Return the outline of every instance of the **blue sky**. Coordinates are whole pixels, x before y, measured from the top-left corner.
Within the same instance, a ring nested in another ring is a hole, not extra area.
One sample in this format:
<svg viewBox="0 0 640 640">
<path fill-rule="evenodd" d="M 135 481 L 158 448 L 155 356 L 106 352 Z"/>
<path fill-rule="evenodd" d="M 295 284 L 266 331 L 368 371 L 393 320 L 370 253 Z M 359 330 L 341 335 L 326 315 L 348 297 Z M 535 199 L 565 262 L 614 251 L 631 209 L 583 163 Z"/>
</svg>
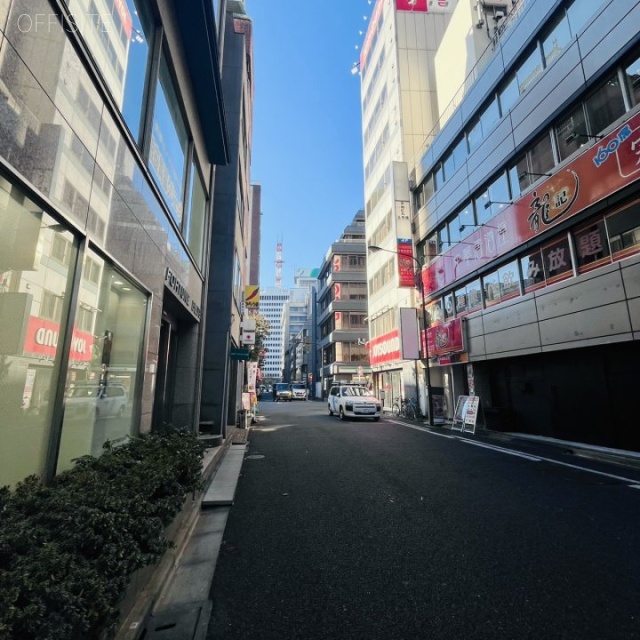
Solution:
<svg viewBox="0 0 640 640">
<path fill-rule="evenodd" d="M 262 229 L 260 287 L 275 286 L 276 243 L 281 240 L 283 245 L 282 287 L 292 287 L 294 268 L 319 268 L 329 245 L 337 239 L 358 210 L 364 206 L 359 75 L 351 75 L 351 67 L 358 59 L 361 46 L 373 5 L 366 0 L 334 0 L 330 2 L 307 2 L 296 0 L 246 0 L 246 9 L 253 22 L 255 91 L 251 181 L 262 186 Z"/>
</svg>

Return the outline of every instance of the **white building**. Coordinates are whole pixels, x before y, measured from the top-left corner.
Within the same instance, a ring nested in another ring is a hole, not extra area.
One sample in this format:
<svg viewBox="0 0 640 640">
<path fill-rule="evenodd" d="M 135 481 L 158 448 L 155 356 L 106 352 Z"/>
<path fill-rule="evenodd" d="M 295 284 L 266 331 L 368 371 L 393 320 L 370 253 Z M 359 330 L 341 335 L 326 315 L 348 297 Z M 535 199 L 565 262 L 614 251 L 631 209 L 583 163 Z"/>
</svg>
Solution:
<svg viewBox="0 0 640 640">
<path fill-rule="evenodd" d="M 270 326 L 269 333 L 264 342 L 266 353 L 263 363 L 262 376 L 267 381 L 281 380 L 284 366 L 284 346 L 285 342 L 283 318 L 283 314 L 289 299 L 289 290 L 277 288 L 265 288 L 260 291 L 259 314 L 267 320 Z"/>
<path fill-rule="evenodd" d="M 437 2 L 398 0 L 377 0 L 363 44 L 360 61 L 363 142 L 364 186 L 367 244 L 380 247 L 382 251 L 369 254 L 367 262 L 370 357 L 376 389 L 385 391 L 385 404 L 389 406 L 400 396 L 418 396 L 417 389 L 424 387 L 415 360 L 403 360 L 400 353 L 399 308 L 416 306 L 414 273 L 417 265 L 413 257 L 410 193 L 407 167 L 419 151 L 438 119 L 438 103 L 436 91 L 435 58 L 457 0 L 441 0 Z M 399 253 L 406 255 L 400 262 Z"/>
</svg>

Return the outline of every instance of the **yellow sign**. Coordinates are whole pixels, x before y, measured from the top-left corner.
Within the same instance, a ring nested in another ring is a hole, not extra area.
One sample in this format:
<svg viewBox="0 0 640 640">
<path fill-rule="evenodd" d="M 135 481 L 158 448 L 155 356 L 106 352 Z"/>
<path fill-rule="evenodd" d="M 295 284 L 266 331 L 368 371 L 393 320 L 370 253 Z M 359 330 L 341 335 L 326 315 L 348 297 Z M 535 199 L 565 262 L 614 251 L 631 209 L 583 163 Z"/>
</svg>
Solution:
<svg viewBox="0 0 640 640">
<path fill-rule="evenodd" d="M 245 287 L 245 303 L 247 307 L 258 307 L 260 295 L 259 294 L 259 285 L 249 285 Z"/>
</svg>

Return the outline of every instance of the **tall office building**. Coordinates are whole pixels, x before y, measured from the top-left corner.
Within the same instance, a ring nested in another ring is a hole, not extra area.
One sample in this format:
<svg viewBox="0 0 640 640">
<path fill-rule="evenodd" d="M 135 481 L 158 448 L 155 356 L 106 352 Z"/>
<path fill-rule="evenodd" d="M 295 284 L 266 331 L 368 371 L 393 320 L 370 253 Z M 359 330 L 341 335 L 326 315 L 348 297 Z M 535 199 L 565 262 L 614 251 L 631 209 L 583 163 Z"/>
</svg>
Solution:
<svg viewBox="0 0 640 640">
<path fill-rule="evenodd" d="M 209 285 L 207 295 L 207 326 L 204 350 L 204 369 L 201 408 L 201 429 L 225 436 L 228 425 L 235 425 L 237 413 L 242 407 L 241 403 L 244 380 L 244 362 L 230 358 L 231 349 L 241 347 L 241 322 L 243 318 L 245 286 L 249 284 L 249 264 L 246 258 L 250 246 L 251 228 L 250 152 L 253 108 L 253 64 L 252 23 L 245 11 L 245 3 L 240 0 L 227 0 L 225 7 L 222 67 L 222 83 L 229 141 L 230 163 L 216 171 L 214 191 L 214 207 L 218 215 L 213 217 L 211 228 L 211 261 L 209 267 Z"/>
<path fill-rule="evenodd" d="M 360 63 L 363 141 L 364 187 L 367 244 L 378 246 L 383 250 L 369 254 L 367 261 L 368 285 L 369 358 L 377 391 L 385 390 L 385 403 L 389 406 L 400 396 L 417 396 L 417 387 L 425 388 L 421 378 L 422 365 L 418 368 L 415 361 L 403 360 L 400 349 L 399 309 L 416 305 L 408 166 L 437 122 L 438 112 L 434 59 L 456 4 L 455 0 L 415 0 L 377 0 L 361 50 Z"/>
<path fill-rule="evenodd" d="M 100 455 L 104 441 L 119 442 L 134 434 L 172 425 L 198 430 L 203 314 L 209 257 L 207 234 L 212 216 L 212 180 L 214 165 L 228 162 L 228 143 L 221 97 L 216 22 L 210 2 L 169 3 L 152 0 L 98 1 L 90 13 L 80 0 L 41 1 L 36 8 L 14 0 L 0 1 L 0 158 L 0 411 L 3 417 L 3 441 L 0 450 L 0 486 L 11 485 L 32 473 L 49 479 L 84 454 Z"/>
<path fill-rule="evenodd" d="M 283 371 L 285 366 L 284 353 L 286 343 L 284 325 L 284 316 L 289 297 L 289 291 L 273 287 L 262 289 L 260 293 L 259 312 L 269 323 L 269 334 L 264 341 L 264 345 L 266 353 L 263 362 L 262 376 L 266 383 L 283 380 Z"/>
<path fill-rule="evenodd" d="M 523 431 L 545 436 L 640 451 L 640 438 L 628 415 L 628 399 L 637 392 L 637 358 L 640 354 L 640 173 L 638 159 L 640 148 L 640 2 L 636 0 L 522 0 L 502 19 L 485 59 L 442 129 L 431 137 L 411 170 L 418 255 L 425 264 L 423 275 L 429 325 L 426 336 L 434 383 L 445 387 L 450 417 L 461 393 L 479 395 L 489 427 Z"/>
</svg>

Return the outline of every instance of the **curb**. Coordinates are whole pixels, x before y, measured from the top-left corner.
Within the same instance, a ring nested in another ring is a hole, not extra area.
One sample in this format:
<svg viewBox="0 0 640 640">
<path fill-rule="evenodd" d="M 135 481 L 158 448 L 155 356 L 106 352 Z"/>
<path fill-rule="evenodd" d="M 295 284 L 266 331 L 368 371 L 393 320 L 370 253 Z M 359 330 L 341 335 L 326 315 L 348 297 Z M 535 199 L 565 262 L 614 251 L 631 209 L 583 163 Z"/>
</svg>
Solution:
<svg viewBox="0 0 640 640">
<path fill-rule="evenodd" d="M 169 583 L 178 567 L 197 523 L 201 509 L 201 500 L 232 439 L 228 438 L 222 445 L 206 451 L 203 463 L 203 473 L 204 487 L 202 491 L 186 502 L 182 512 L 175 518 L 178 522 L 176 532 L 172 538 L 175 545 L 173 549 L 168 550 L 153 570 L 151 574 L 137 594 L 136 600 L 126 615 L 121 621 L 114 640 L 137 640 L 144 629 L 146 620 Z M 134 589 L 135 577 L 131 578 L 128 590 Z"/>
</svg>

